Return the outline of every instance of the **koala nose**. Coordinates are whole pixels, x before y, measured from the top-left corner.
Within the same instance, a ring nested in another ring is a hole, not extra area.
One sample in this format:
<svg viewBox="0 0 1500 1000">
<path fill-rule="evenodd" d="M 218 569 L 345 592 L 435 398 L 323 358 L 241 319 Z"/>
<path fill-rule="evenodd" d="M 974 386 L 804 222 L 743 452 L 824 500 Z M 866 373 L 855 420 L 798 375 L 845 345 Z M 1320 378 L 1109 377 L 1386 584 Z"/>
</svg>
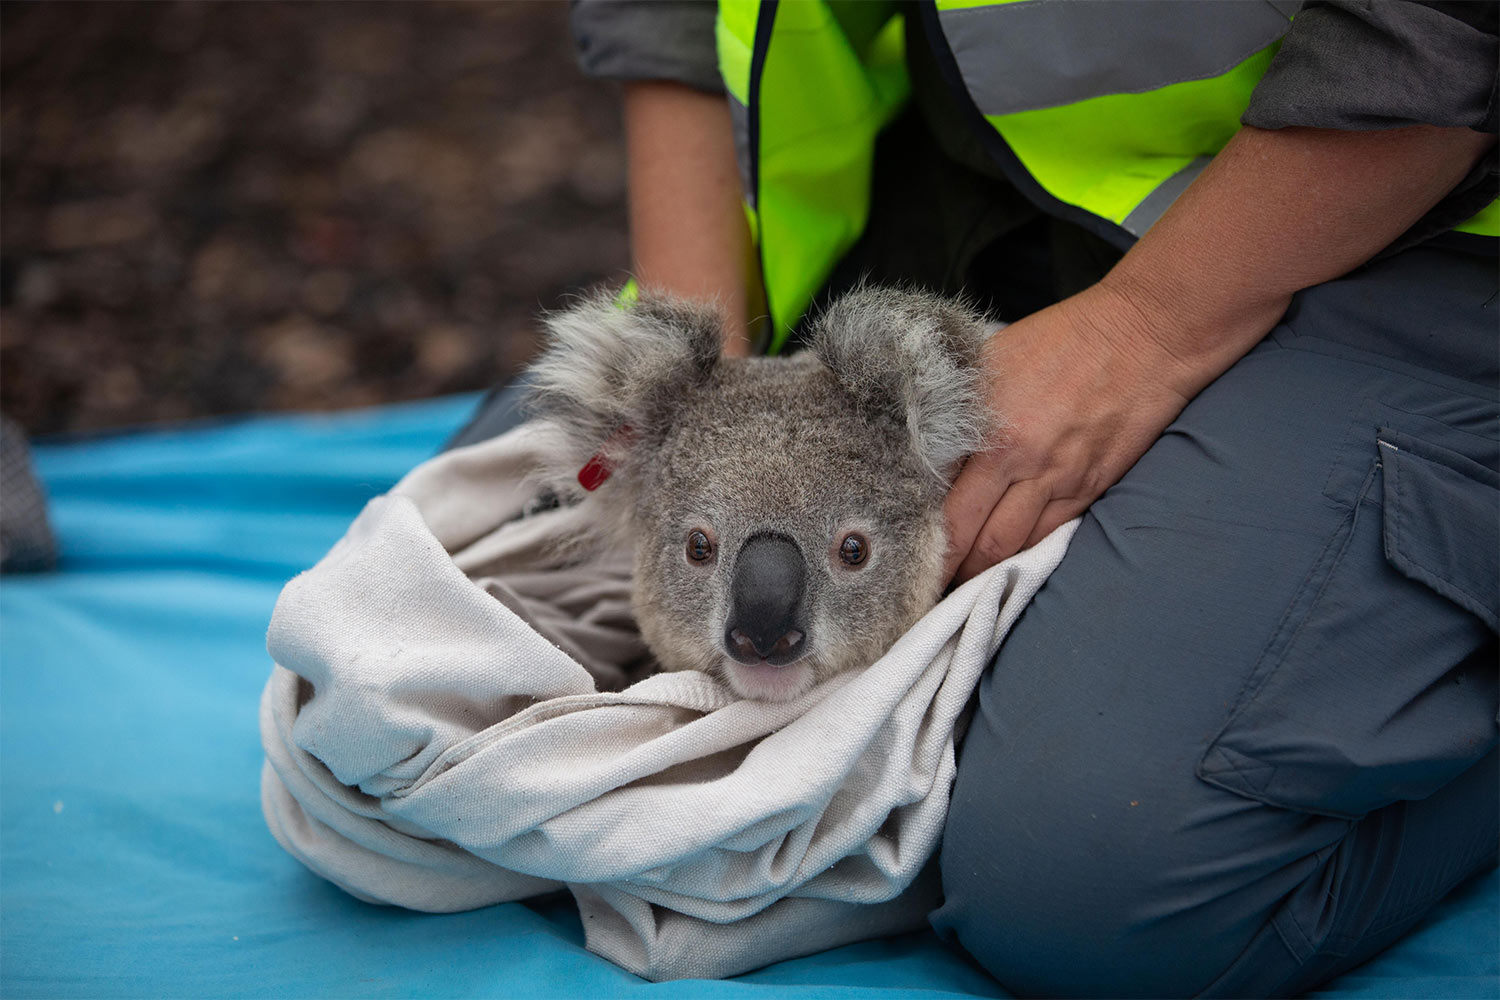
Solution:
<svg viewBox="0 0 1500 1000">
<path fill-rule="evenodd" d="M 734 659 L 747 663 L 765 661 L 777 665 L 787 664 L 797 659 L 804 651 L 806 630 L 803 615 L 806 563 L 795 543 L 781 535 L 761 534 L 747 541 L 736 559 L 730 592 L 730 610 L 725 630 L 725 648 Z"/>
</svg>

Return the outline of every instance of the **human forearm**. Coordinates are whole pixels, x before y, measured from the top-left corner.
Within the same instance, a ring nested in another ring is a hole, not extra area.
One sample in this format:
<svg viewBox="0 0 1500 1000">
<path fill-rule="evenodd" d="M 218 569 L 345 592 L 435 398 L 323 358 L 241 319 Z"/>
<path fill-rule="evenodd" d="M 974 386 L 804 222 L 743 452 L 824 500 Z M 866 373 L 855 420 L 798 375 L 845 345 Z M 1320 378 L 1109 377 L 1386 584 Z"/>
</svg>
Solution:
<svg viewBox="0 0 1500 1000">
<path fill-rule="evenodd" d="M 1384 131 L 1354 132 L 1294 128 L 1271 131 L 1244 127 L 1190 188 L 1100 284 L 1104 297 L 1118 300 L 1118 313 L 1104 333 L 1136 340 L 1126 348 L 1156 357 L 1175 390 L 1189 399 L 1251 347 L 1276 323 L 1296 292 L 1347 273 L 1392 243 L 1461 180 L 1496 139 L 1467 129 L 1417 126 Z"/>
<path fill-rule="evenodd" d="M 1494 139 L 1466 130 L 1418 127 L 1375 133 L 1244 129 L 1160 220 L 1098 285 L 1015 323 L 991 341 L 987 360 L 994 372 L 989 404 L 1005 426 L 994 447 L 971 457 L 953 484 L 947 503 L 951 567 L 964 579 L 1018 551 L 1081 512 L 1124 475 L 1195 395 L 1237 361 L 1277 323 L 1295 292 L 1351 271 L 1398 237 L 1462 178 Z"/>
<path fill-rule="evenodd" d="M 670 82 L 644 81 L 626 84 L 624 101 L 629 177 L 630 229 L 634 273 L 642 287 L 699 299 L 718 299 L 729 321 L 725 353 L 743 354 L 749 352 L 748 319 L 758 313 L 758 275 L 743 210 L 728 109 L 724 98 Z"/>
</svg>

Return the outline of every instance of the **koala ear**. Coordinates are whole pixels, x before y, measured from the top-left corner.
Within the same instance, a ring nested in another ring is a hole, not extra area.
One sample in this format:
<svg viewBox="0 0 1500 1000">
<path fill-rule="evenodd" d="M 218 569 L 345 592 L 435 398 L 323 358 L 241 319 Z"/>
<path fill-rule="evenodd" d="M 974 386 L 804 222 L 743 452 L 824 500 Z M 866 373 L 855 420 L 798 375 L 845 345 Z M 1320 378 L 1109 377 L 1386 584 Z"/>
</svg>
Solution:
<svg viewBox="0 0 1500 1000">
<path fill-rule="evenodd" d="M 577 490 L 577 482 L 567 483 L 596 455 L 612 469 L 630 469 L 639 457 L 666 429 L 685 390 L 706 380 L 717 366 L 724 322 L 713 306 L 646 294 L 630 305 L 620 306 L 608 292 L 600 292 L 568 309 L 544 317 L 547 339 L 542 353 L 531 367 L 525 409 L 550 424 L 555 465 L 543 474 L 558 487 Z"/>
<path fill-rule="evenodd" d="M 994 427 L 984 400 L 985 376 L 981 350 L 999 324 L 990 321 L 960 300 L 903 289 L 862 287 L 836 300 L 819 317 L 810 338 L 810 348 L 861 406 L 905 422 L 915 454 L 934 474 L 946 480 L 963 457 L 984 447 Z"/>
</svg>

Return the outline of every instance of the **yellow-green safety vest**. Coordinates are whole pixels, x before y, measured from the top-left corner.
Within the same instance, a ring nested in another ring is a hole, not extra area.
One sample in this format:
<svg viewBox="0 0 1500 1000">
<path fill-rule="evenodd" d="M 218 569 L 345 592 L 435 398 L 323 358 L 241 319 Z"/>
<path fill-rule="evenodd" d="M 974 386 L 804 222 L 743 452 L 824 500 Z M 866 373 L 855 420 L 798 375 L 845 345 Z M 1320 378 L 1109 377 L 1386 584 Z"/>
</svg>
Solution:
<svg viewBox="0 0 1500 1000">
<path fill-rule="evenodd" d="M 1254 0 L 1202 3 L 1093 0 L 921 0 L 918 9 L 929 37 L 942 39 L 936 59 L 953 90 L 993 128 L 983 138 L 1005 174 L 1046 211 L 1088 227 L 1123 248 L 1147 230 L 1231 137 L 1300 2 Z M 909 97 L 902 16 L 895 3 L 870 0 L 720 0 L 716 26 L 718 59 L 730 102 L 747 216 L 759 252 L 772 327 L 771 352 L 778 350 L 840 258 L 859 238 L 867 221 L 875 138 Z M 1500 234 L 1499 200 L 1456 229 L 1488 236 Z"/>
</svg>

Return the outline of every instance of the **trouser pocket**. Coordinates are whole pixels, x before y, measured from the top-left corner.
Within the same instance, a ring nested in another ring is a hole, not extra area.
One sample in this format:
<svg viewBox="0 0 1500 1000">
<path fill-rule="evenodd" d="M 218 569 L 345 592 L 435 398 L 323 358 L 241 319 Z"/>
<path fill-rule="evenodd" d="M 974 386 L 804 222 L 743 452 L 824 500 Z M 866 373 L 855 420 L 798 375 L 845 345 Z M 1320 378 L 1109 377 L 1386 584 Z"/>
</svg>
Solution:
<svg viewBox="0 0 1500 1000">
<path fill-rule="evenodd" d="M 1224 726 L 1198 762 L 1198 777 L 1240 795 L 1284 808 L 1354 819 L 1399 799 L 1423 799 L 1480 759 L 1497 741 L 1496 629 L 1500 582 L 1500 472 L 1441 445 L 1384 427 L 1370 444 L 1368 472 L 1345 517 L 1302 586 L 1246 683 Z"/>
</svg>

